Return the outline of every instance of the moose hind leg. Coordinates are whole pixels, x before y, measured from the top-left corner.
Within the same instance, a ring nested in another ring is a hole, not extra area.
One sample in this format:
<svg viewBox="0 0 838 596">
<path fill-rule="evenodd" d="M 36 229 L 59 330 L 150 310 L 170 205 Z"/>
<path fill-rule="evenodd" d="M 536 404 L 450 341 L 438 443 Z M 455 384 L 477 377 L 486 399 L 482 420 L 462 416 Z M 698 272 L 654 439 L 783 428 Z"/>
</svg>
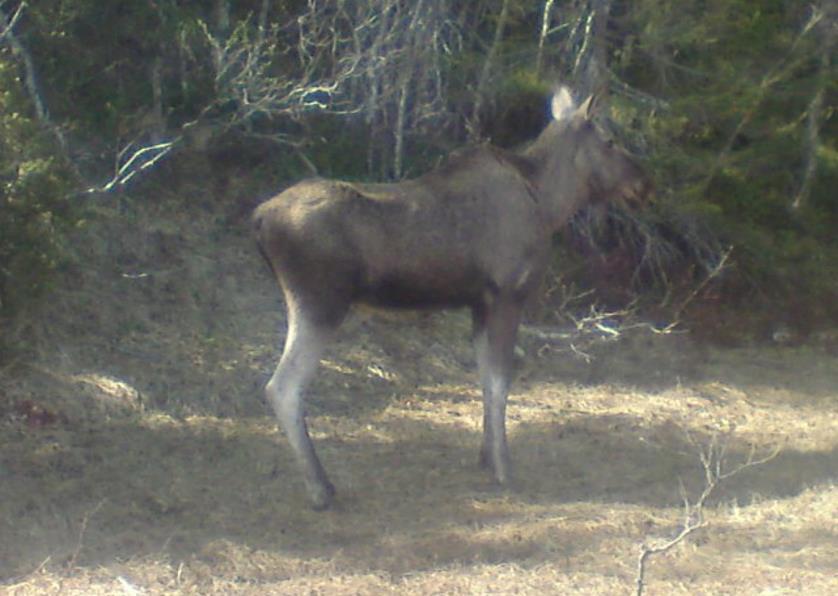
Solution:
<svg viewBox="0 0 838 596">
<path fill-rule="evenodd" d="M 293 450 L 297 462 L 302 472 L 307 492 L 315 511 L 329 508 L 335 490 L 316 454 L 307 429 L 302 400 L 303 391 L 311 379 L 319 363 L 319 359 L 331 334 L 331 329 L 319 326 L 307 320 L 294 309 L 289 308 L 289 321 L 288 332 L 282 357 L 272 377 L 266 387 L 266 397 L 274 410 Z"/>
</svg>

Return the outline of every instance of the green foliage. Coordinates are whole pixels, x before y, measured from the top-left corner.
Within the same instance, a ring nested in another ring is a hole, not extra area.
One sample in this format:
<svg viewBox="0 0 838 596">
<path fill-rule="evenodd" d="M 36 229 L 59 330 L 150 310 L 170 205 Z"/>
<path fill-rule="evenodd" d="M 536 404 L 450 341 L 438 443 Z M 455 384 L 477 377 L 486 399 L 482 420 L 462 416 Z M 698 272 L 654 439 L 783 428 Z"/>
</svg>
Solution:
<svg viewBox="0 0 838 596">
<path fill-rule="evenodd" d="M 16 65 L 10 63 L 6 54 L 0 52 L 0 318 L 12 315 L 29 301 L 41 295 L 49 286 L 49 274 L 61 261 L 61 232 L 64 227 L 75 223 L 72 209 L 66 198 L 71 180 L 67 168 L 56 155 L 51 138 L 28 113 L 28 106 L 21 96 Z"/>
<path fill-rule="evenodd" d="M 824 75 L 819 70 L 819 56 L 828 34 L 815 27 L 807 28 L 812 6 L 786 0 L 688 0 L 662 3 L 657 0 L 634 2 L 624 25 L 631 39 L 617 54 L 617 73 L 621 80 L 667 102 L 644 118 L 642 112 L 615 113 L 624 125 L 639 125 L 666 200 L 678 211 L 700 214 L 725 244 L 735 245 L 738 291 L 744 281 L 748 291 L 738 296 L 750 301 L 756 296 L 767 297 L 779 310 L 789 296 L 816 302 L 836 293 L 838 243 L 834 230 L 838 228 L 838 197 L 834 192 L 836 177 L 836 124 L 829 106 L 824 110 L 817 152 L 816 179 L 807 201 L 797 210 L 791 208 L 802 181 L 808 145 L 808 109 Z M 834 63 L 825 75 L 828 82 L 838 79 Z"/>
</svg>

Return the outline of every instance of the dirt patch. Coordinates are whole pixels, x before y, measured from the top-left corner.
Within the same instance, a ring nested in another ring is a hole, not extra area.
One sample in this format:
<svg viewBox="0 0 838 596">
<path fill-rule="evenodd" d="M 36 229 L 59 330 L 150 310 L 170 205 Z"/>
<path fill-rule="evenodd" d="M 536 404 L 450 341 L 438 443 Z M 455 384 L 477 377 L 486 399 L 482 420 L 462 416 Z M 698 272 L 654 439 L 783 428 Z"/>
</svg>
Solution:
<svg viewBox="0 0 838 596">
<path fill-rule="evenodd" d="M 0 591 L 12 594 L 213 593 L 445 594 L 502 593 L 625 593 L 631 591 L 641 542 L 675 534 L 682 515 L 679 482 L 694 496 L 704 483 L 697 450 L 715 431 L 733 432 L 727 455 L 732 463 L 782 444 L 781 455 L 726 482 L 707 509 L 709 526 L 648 566 L 648 594 L 804 592 L 829 595 L 838 591 L 837 492 L 834 485 L 838 459 L 838 368 L 835 357 L 818 348 L 748 348 L 721 351 L 694 345 L 688 337 L 638 338 L 600 350 L 592 364 L 526 340 L 510 408 L 510 442 L 518 480 L 510 491 L 496 491 L 476 464 L 482 415 L 465 315 L 416 315 L 385 321 L 355 314 L 327 354 L 309 400 L 313 438 L 340 493 L 334 511 L 311 512 L 287 446 L 261 399 L 261 386 L 274 367 L 284 326 L 279 294 L 255 252 L 242 221 L 218 221 L 212 213 L 193 213 L 188 222 L 161 204 L 134 214 L 102 209 L 95 234 L 81 235 L 73 249 L 85 257 L 38 319 L 18 330 L 32 357 L 6 366 L 0 379 Z"/>
</svg>

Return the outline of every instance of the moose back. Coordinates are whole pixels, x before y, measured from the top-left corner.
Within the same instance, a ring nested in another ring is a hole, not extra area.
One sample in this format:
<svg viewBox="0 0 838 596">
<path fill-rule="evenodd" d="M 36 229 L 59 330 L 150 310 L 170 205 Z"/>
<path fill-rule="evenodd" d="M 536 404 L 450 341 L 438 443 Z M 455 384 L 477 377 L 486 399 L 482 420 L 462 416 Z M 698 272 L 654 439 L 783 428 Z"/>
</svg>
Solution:
<svg viewBox="0 0 838 596">
<path fill-rule="evenodd" d="M 552 122 L 524 152 L 512 152 L 486 145 L 461 151 L 451 156 L 445 165 L 413 180 L 387 184 L 363 184 L 316 178 L 298 183 L 256 208 L 253 220 L 257 241 L 283 292 L 287 308 L 288 328 L 283 354 L 265 392 L 292 447 L 314 509 L 328 508 L 335 492 L 315 452 L 305 422 L 302 395 L 318 365 L 323 350 L 354 302 L 393 308 L 469 308 L 472 314 L 474 344 L 483 394 L 484 420 L 480 462 L 501 485 L 511 479 L 505 427 L 505 410 L 512 373 L 513 351 L 523 305 L 538 285 L 548 262 L 552 235 L 583 207 L 606 201 L 640 201 L 650 189 L 643 171 L 626 153 L 605 139 L 592 120 L 592 97 L 577 107 L 568 89 L 560 88 L 551 99 Z"/>
</svg>

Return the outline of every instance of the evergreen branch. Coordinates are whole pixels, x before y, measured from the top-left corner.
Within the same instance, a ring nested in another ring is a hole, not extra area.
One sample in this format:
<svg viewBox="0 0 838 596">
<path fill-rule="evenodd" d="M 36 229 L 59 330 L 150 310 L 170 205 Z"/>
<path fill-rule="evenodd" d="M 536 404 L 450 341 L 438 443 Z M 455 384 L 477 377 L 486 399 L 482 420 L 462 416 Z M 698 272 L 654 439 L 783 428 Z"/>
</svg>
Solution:
<svg viewBox="0 0 838 596">
<path fill-rule="evenodd" d="M 638 102 L 651 106 L 652 109 L 669 110 L 671 106 L 667 101 L 651 95 L 643 91 L 631 86 L 618 77 L 619 76 L 610 69 L 607 69 L 611 84 L 615 86 L 617 90 L 627 97 Z"/>
<path fill-rule="evenodd" d="M 67 163 L 78 179 L 82 178 L 70 155 L 68 142 L 62 131 L 52 120 L 46 107 L 40 88 L 33 59 L 26 47 L 18 38 L 13 29 L 20 18 L 27 3 L 22 2 L 10 19 L 0 5 L 0 20 L 6 24 L 0 36 L 0 42 L 7 42 L 13 53 L 21 62 L 24 70 L 24 84 L 34 107 L 36 116 L 45 128 L 53 135 L 63 153 Z"/>
<path fill-rule="evenodd" d="M 723 166 L 733 149 L 735 143 L 745 128 L 754 118 L 771 88 L 777 83 L 782 80 L 785 75 L 796 67 L 798 62 L 792 59 L 801 42 L 815 27 L 823 18 L 823 14 L 817 7 L 813 7 L 810 17 L 792 43 L 788 51 L 763 77 L 758 88 L 756 96 L 752 101 L 750 106 L 745 110 L 739 122 L 729 137 L 706 176 L 701 187 L 701 193 L 705 194 L 719 171 Z"/>
</svg>

